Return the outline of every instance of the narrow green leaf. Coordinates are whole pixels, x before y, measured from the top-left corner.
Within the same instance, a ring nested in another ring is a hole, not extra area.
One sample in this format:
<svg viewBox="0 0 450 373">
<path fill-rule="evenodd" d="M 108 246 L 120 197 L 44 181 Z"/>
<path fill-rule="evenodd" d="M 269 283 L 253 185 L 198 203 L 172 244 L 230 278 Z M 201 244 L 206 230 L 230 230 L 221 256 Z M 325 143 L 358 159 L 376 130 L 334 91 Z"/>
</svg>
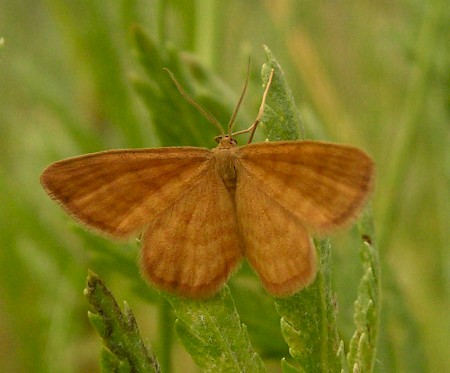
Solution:
<svg viewBox="0 0 450 373">
<path fill-rule="evenodd" d="M 109 372 L 126 372 L 130 371 L 137 372 L 159 372 L 159 368 L 157 360 L 147 349 L 140 336 L 137 325 L 132 312 L 126 302 L 122 313 L 113 296 L 98 276 L 91 272 L 87 276 L 87 285 L 84 292 L 95 312 L 89 313 L 89 320 L 99 333 L 103 340 L 104 346 L 102 353 L 102 371 Z M 114 355 L 115 359 L 110 356 Z"/>
<path fill-rule="evenodd" d="M 305 370 L 295 368 L 295 367 L 288 363 L 284 357 L 281 361 L 281 365 L 282 371 L 284 373 L 303 373 L 304 371 Z"/>
<path fill-rule="evenodd" d="M 300 365 L 305 372 L 321 372 L 340 371 L 340 364 L 337 354 L 339 344 L 336 328 L 336 318 L 330 279 L 330 245 L 328 241 L 320 241 L 316 243 L 319 260 L 317 277 L 315 282 L 301 292 L 291 297 L 276 300 L 276 306 L 281 318 L 281 329 L 284 337 L 289 346 L 289 351 L 291 355 Z M 278 63 L 269 49 L 265 47 L 268 62 L 263 66 L 262 75 L 263 81 L 267 84 L 269 74 L 272 67 L 275 71 L 263 117 L 264 129 L 269 140 L 294 140 L 300 138 L 301 122 L 290 90 Z"/>
<path fill-rule="evenodd" d="M 226 285 L 223 290 L 211 299 L 200 301 L 188 300 L 169 295 L 165 295 L 175 311 L 177 319 L 175 326 L 179 338 L 198 366 L 205 372 L 264 372 L 265 368 L 261 358 L 252 349 L 247 332 L 246 327 L 241 323 L 228 287 Z"/>
<path fill-rule="evenodd" d="M 380 312 L 380 263 L 377 249 L 374 245 L 374 231 L 372 217 L 370 212 L 366 210 L 359 222 L 358 227 L 362 240 L 360 252 L 364 273 L 359 286 L 357 299 L 354 306 L 354 319 L 356 330 L 350 342 L 349 351 L 347 358 L 349 365 L 355 367 L 363 372 L 372 372 L 375 360 L 377 340 L 378 336 Z"/>
<path fill-rule="evenodd" d="M 125 360 L 121 360 L 113 353 L 109 349 L 104 346 L 102 346 L 100 362 L 101 366 L 101 371 L 105 373 L 111 373 L 109 372 L 120 373 L 128 373 L 133 371 L 129 363 Z"/>
<path fill-rule="evenodd" d="M 347 359 L 346 360 L 345 351 L 344 342 L 341 340 L 337 354 L 339 358 L 341 366 L 341 373 L 348 373 L 350 372 Z"/>
<path fill-rule="evenodd" d="M 268 93 L 267 104 L 265 105 L 263 117 L 261 121 L 265 134 L 270 141 L 289 140 L 296 140 L 300 138 L 300 132 L 303 133 L 303 130 L 299 114 L 295 105 L 294 99 L 283 72 L 280 66 L 267 46 L 265 46 L 265 50 L 268 62 L 263 65 L 262 72 L 262 78 L 265 85 L 267 83 L 271 69 L 275 71 L 270 89 Z"/>
<path fill-rule="evenodd" d="M 88 311 L 88 318 L 91 324 L 96 330 L 99 335 L 103 338 L 107 336 L 108 328 L 103 317 L 101 315 Z"/>
<path fill-rule="evenodd" d="M 283 335 L 290 348 L 289 351 L 292 356 L 306 372 L 331 372 L 340 371 L 340 365 L 337 353 L 339 345 L 336 328 L 336 318 L 330 279 L 330 251 L 331 247 L 328 241 L 317 241 L 316 245 L 319 256 L 318 270 L 315 282 L 305 289 L 291 297 L 276 300 L 277 309 L 281 317 L 281 327 Z"/>
</svg>

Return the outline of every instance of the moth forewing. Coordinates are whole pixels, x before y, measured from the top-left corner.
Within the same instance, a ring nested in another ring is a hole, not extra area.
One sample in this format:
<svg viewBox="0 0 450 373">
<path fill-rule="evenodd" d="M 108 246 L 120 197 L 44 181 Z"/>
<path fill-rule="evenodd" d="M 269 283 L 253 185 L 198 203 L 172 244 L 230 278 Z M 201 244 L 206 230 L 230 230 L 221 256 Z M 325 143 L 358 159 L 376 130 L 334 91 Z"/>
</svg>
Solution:
<svg viewBox="0 0 450 373">
<path fill-rule="evenodd" d="M 115 150 L 89 154 L 66 159 L 52 164 L 41 174 L 41 182 L 47 193 L 78 221 L 87 227 L 104 235 L 120 239 L 128 238 L 141 230 L 170 205 L 188 191 L 202 176 L 209 164 L 211 153 L 208 149 L 189 147 L 171 147 L 167 148 L 128 150 Z"/>
<path fill-rule="evenodd" d="M 288 142 L 275 142 L 251 144 L 240 149 L 239 163 L 242 171 L 257 181 L 258 187 L 279 204 L 290 211 L 313 233 L 327 233 L 350 223 L 357 215 L 364 205 L 373 188 L 374 172 L 373 162 L 368 155 L 359 149 L 350 146 L 314 141 L 292 141 Z"/>
</svg>

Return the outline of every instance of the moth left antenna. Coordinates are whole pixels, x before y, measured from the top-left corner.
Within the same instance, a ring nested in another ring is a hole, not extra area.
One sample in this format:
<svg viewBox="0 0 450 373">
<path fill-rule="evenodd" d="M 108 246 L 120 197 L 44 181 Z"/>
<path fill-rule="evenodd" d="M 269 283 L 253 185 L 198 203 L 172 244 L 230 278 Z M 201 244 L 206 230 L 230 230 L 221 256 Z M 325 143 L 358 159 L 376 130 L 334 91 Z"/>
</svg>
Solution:
<svg viewBox="0 0 450 373">
<path fill-rule="evenodd" d="M 191 96 L 183 89 L 181 85 L 177 80 L 172 72 L 167 68 L 163 68 L 169 75 L 171 79 L 174 83 L 180 94 L 194 107 L 212 124 L 216 126 L 219 130 L 222 136 L 226 135 L 225 134 L 224 130 L 221 125 L 219 121 L 211 114 L 205 109 Z"/>
</svg>

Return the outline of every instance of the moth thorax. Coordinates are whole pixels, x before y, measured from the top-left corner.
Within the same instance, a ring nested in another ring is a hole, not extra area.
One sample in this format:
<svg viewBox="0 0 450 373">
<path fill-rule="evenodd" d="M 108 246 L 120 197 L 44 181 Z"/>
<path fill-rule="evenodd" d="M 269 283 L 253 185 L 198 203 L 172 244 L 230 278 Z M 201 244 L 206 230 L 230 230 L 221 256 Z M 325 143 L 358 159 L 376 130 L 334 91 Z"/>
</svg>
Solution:
<svg viewBox="0 0 450 373">
<path fill-rule="evenodd" d="M 216 167 L 226 187 L 231 191 L 235 191 L 236 181 L 236 172 L 235 168 L 236 156 L 236 152 L 237 148 L 234 147 L 230 148 L 221 148 L 219 144 L 219 147 L 213 149 L 214 158 L 216 163 Z"/>
</svg>

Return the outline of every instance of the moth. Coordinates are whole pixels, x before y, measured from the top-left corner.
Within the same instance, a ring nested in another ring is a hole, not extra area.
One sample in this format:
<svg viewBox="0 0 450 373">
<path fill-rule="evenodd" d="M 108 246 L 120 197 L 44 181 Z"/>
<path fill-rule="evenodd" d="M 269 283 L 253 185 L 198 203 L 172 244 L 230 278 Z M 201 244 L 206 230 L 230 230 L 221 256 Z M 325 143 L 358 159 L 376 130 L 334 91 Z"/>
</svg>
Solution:
<svg viewBox="0 0 450 373">
<path fill-rule="evenodd" d="M 246 89 L 248 79 L 225 132 L 219 122 L 184 91 L 170 71 L 168 72 L 181 94 L 218 128 L 221 134 L 216 139 L 219 145 L 213 149 L 193 147 L 171 147 L 106 151 L 69 158 L 52 164 L 41 174 L 41 182 L 46 192 L 61 205 L 64 210 L 87 228 L 114 239 L 126 239 L 142 233 L 140 261 L 143 276 L 158 289 L 195 299 L 209 297 L 219 290 L 245 257 L 259 276 L 265 289 L 271 294 L 278 297 L 288 296 L 302 289 L 314 280 L 316 271 L 316 254 L 310 234 L 328 234 L 352 222 L 363 207 L 373 187 L 374 165 L 370 157 L 363 151 L 355 147 L 316 141 L 284 141 L 251 143 L 254 132 L 261 119 L 267 94 L 274 75 L 272 70 L 264 92 L 259 112 L 255 121 L 247 130 L 232 133 L 233 124 Z M 234 136 L 250 132 L 248 145 L 238 146 Z"/>
</svg>

